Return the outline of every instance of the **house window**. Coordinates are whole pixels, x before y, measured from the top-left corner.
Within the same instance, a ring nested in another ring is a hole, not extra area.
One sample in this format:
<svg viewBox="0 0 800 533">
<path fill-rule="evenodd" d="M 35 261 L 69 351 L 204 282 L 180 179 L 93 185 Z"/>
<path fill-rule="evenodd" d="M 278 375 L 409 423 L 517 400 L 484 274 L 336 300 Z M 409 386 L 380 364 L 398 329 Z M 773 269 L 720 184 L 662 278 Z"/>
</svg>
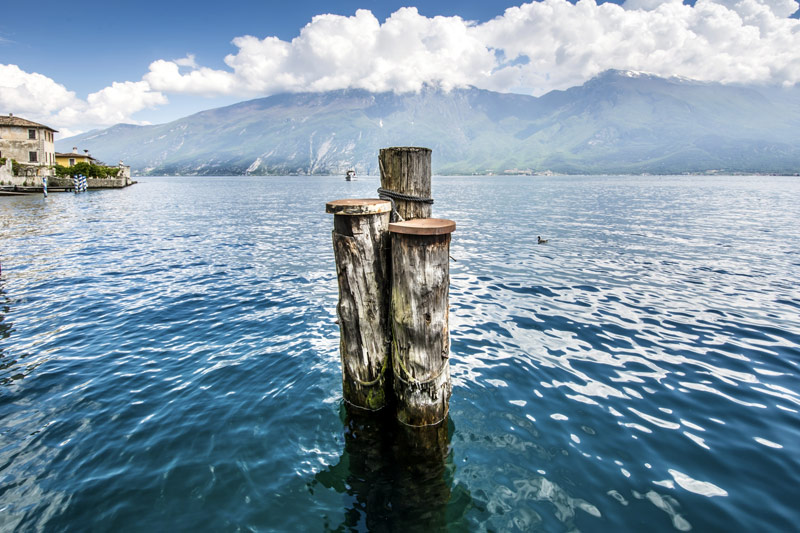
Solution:
<svg viewBox="0 0 800 533">
<path fill-rule="evenodd" d="M 38 162 L 38 153 L 34 151 L 30 152 L 29 153 L 29 162 Z"/>
<path fill-rule="evenodd" d="M 28 131 L 29 139 L 36 139 L 36 130 L 34 129 L 29 129 Z"/>
<path fill-rule="evenodd" d="M 70 158 L 69 161 L 69 166 L 74 166 L 75 164 L 75 160 L 74 158 Z"/>
</svg>

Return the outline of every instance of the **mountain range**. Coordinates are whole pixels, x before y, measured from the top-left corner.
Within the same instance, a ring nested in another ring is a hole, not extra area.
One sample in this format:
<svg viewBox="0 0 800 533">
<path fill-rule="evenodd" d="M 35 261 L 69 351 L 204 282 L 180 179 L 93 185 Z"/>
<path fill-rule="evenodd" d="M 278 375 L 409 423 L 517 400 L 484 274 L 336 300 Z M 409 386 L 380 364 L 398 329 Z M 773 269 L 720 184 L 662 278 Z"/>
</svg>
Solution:
<svg viewBox="0 0 800 533">
<path fill-rule="evenodd" d="M 637 72 L 609 70 L 577 87 L 536 97 L 470 88 L 448 91 L 427 87 L 416 93 L 373 93 L 361 90 L 281 94 L 202 112 L 164 124 L 144 126 L 121 124 L 57 141 L 58 151 L 69 151 L 73 145 L 90 151 L 94 157 L 112 163 L 122 159 L 139 175 L 342 174 L 351 167 L 361 174 L 377 174 L 377 150 L 390 146 L 426 146 L 433 150 L 433 172 L 440 174 L 559 173 L 672 173 L 717 172 L 800 173 L 800 89 L 725 85 L 678 78 L 664 78 Z"/>
</svg>

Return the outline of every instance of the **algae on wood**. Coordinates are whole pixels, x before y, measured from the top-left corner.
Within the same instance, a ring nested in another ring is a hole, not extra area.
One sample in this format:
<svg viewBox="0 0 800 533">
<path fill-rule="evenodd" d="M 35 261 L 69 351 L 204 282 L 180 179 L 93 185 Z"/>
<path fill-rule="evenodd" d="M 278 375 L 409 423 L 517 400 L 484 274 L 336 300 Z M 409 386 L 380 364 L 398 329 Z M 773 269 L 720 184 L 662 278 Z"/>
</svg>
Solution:
<svg viewBox="0 0 800 533">
<path fill-rule="evenodd" d="M 397 417 L 402 423 L 415 426 L 436 424 L 447 418 L 451 388 L 449 369 L 449 251 L 450 235 L 416 235 L 392 233 L 392 289 L 391 296 L 392 356 L 394 379 L 393 389 L 397 400 Z"/>
<path fill-rule="evenodd" d="M 387 250 L 389 243 L 389 202 L 372 200 L 366 200 L 362 202 L 380 202 L 381 209 L 354 206 L 349 210 L 341 210 L 336 201 L 327 205 L 328 212 L 347 213 L 375 212 L 368 215 L 335 214 L 332 234 L 339 290 L 339 302 L 337 308 L 340 330 L 340 352 L 343 376 L 343 398 L 350 404 L 363 409 L 378 410 L 385 406 L 387 401 L 387 388 L 391 382 L 388 318 L 389 300 L 389 279 Z"/>
</svg>

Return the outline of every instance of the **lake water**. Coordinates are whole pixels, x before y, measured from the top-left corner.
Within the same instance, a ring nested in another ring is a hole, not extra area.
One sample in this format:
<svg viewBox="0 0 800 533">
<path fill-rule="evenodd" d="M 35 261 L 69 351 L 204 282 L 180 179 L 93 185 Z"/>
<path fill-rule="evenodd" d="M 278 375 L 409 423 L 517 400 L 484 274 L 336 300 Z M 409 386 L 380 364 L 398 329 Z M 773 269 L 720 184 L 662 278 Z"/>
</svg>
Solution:
<svg viewBox="0 0 800 533">
<path fill-rule="evenodd" d="M 376 177 L 348 183 L 340 177 L 145 178 L 123 190 L 0 199 L 0 531 L 319 531 L 323 530 L 614 531 L 798 531 L 800 518 L 800 179 L 794 177 L 434 177 L 434 216 L 453 219 L 450 306 L 452 395 L 447 449 L 440 455 L 407 450 L 392 424 L 350 419 L 342 405 L 336 305 L 337 289 L 326 201 L 349 197 L 375 197 Z"/>
</svg>

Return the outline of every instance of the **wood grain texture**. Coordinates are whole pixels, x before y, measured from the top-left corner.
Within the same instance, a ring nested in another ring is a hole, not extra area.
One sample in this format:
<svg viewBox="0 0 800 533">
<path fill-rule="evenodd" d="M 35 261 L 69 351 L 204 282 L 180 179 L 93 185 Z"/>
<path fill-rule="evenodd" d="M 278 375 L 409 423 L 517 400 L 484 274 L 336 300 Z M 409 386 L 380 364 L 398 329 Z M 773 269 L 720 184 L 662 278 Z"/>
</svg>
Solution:
<svg viewBox="0 0 800 533">
<path fill-rule="evenodd" d="M 340 351 L 343 375 L 343 394 L 347 402 L 362 409 L 375 410 L 383 408 L 387 401 L 387 390 L 391 385 L 391 374 L 389 358 L 389 329 L 388 322 L 390 277 L 387 253 L 389 242 L 388 224 L 390 215 L 386 212 L 367 216 L 335 215 L 332 235 L 339 288 L 339 302 L 337 308 L 340 330 Z"/>
<path fill-rule="evenodd" d="M 326 213 L 338 215 L 366 215 L 383 213 L 391 211 L 391 204 L 388 200 L 372 199 L 343 199 L 326 203 Z"/>
<path fill-rule="evenodd" d="M 397 419 L 411 426 L 424 426 L 438 423 L 445 419 L 448 413 L 451 390 L 449 367 L 449 234 L 429 236 L 395 234 L 391 235 L 392 280 L 391 305 L 393 388 L 397 403 Z"/>
<path fill-rule="evenodd" d="M 427 148 L 415 147 L 394 147 L 381 149 L 379 155 L 379 167 L 381 171 L 381 188 L 405 194 L 427 198 L 432 197 L 431 186 L 431 150 Z M 432 211 L 432 205 L 401 200 L 395 200 L 397 212 L 403 219 L 424 218 L 430 218 Z"/>
</svg>

